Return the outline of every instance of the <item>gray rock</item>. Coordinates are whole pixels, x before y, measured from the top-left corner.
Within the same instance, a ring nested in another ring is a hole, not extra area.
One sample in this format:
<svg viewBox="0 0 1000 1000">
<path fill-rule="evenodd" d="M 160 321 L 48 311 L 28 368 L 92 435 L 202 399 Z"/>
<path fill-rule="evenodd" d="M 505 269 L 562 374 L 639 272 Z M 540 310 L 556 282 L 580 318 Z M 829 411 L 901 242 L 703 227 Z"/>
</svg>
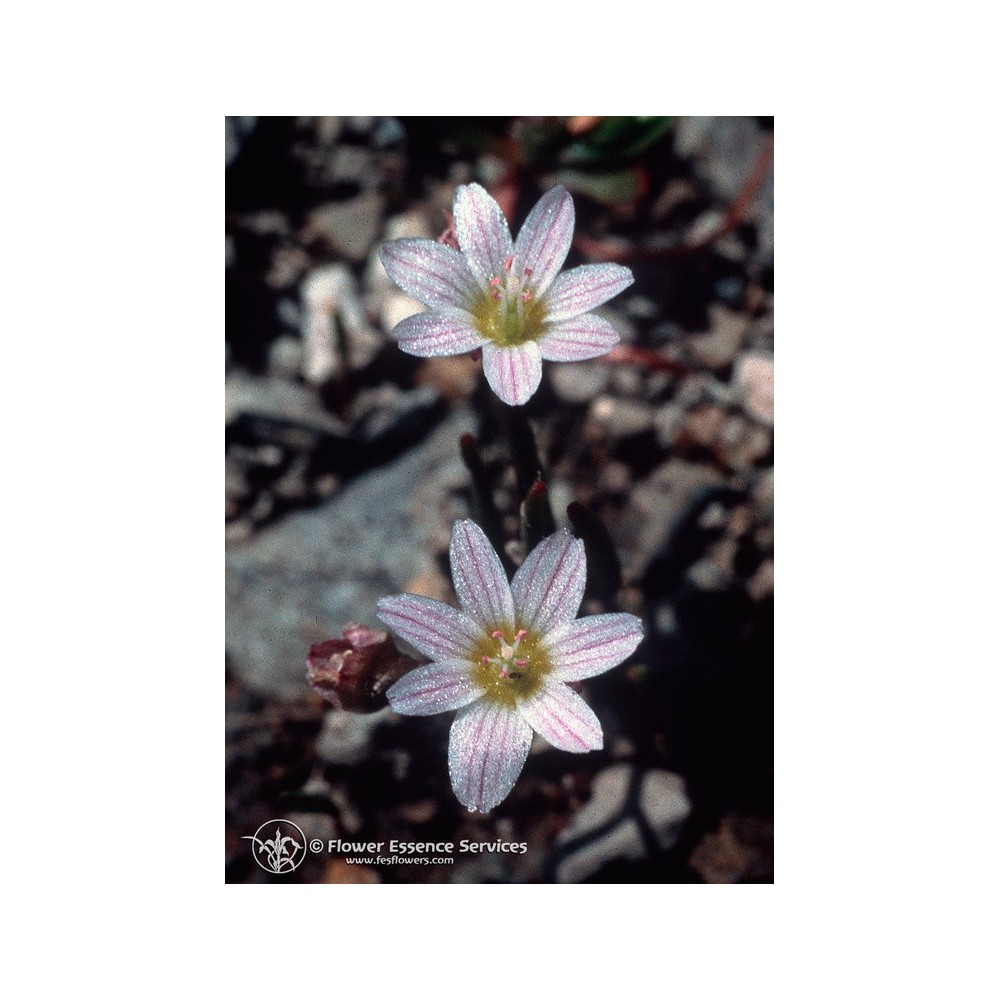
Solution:
<svg viewBox="0 0 1000 1000">
<path fill-rule="evenodd" d="M 593 876 L 609 863 L 622 860 L 642 860 L 656 846 L 663 850 L 669 849 L 676 841 L 691 807 L 681 777 L 668 771 L 649 770 L 639 775 L 631 764 L 617 764 L 599 773 L 594 780 L 591 799 L 573 818 L 555 840 L 555 876 L 559 883 L 577 883 Z"/>
<path fill-rule="evenodd" d="M 375 608 L 378 597 L 402 592 L 417 574 L 433 572 L 438 539 L 448 536 L 452 510 L 447 507 L 451 493 L 468 483 L 457 445 L 460 434 L 474 430 L 475 421 L 470 411 L 460 411 L 441 424 L 425 441 L 395 461 L 352 480 L 330 500 L 316 508 L 291 514 L 227 550 L 227 651 L 234 672 L 254 690 L 290 699 L 306 695 L 305 658 L 310 645 L 337 634 L 351 620 L 377 627 Z"/>
<path fill-rule="evenodd" d="M 729 309 L 719 303 L 713 303 L 709 308 L 710 327 L 707 333 L 690 336 L 687 341 L 687 349 L 694 361 L 714 371 L 726 368 L 732 364 L 738 355 L 746 337 L 750 324 L 747 316 Z"/>
<path fill-rule="evenodd" d="M 225 381 L 225 404 L 226 424 L 230 423 L 242 413 L 291 421 L 298 425 L 311 427 L 324 432 L 339 435 L 347 434 L 346 425 L 325 410 L 316 395 L 308 389 L 284 378 L 264 377 L 256 376 L 237 370 L 228 374 Z"/>
<path fill-rule="evenodd" d="M 550 374 L 552 386 L 557 396 L 563 401 L 569 403 L 582 403 L 589 402 L 605 390 L 611 378 L 612 373 L 608 364 L 601 361 L 583 361 L 570 363 L 557 363 L 546 366 Z"/>
<path fill-rule="evenodd" d="M 322 728 L 316 742 L 316 752 L 318 757 L 327 763 L 339 765 L 353 765 L 364 761 L 369 755 L 373 733 L 381 725 L 395 722 L 398 718 L 389 707 L 371 714 L 359 714 L 333 709 L 325 714 Z"/>
<path fill-rule="evenodd" d="M 364 262 L 381 230 L 384 201 L 382 196 L 374 192 L 367 192 L 345 202 L 336 202 L 321 206 L 310 213 L 302 234 L 303 240 L 306 244 L 315 242 L 353 262 Z"/>
<path fill-rule="evenodd" d="M 720 473 L 710 467 L 673 458 L 658 468 L 647 478 L 633 488 L 627 505 L 612 529 L 612 536 L 624 558 L 623 567 L 626 576 L 636 579 L 640 577 L 652 559 L 667 539 L 676 521 L 687 509 L 698 491 L 707 486 L 721 485 L 724 481 Z"/>
<path fill-rule="evenodd" d="M 691 803 L 687 796 L 683 779 L 677 774 L 663 770 L 648 770 L 641 778 L 639 804 L 643 818 L 654 834 L 661 849 L 669 849 L 678 839 L 684 822 L 691 811 Z"/>
<path fill-rule="evenodd" d="M 253 131 L 257 122 L 257 116 L 225 116 L 225 131 L 226 167 L 230 166 L 238 156 L 246 139 Z"/>
<path fill-rule="evenodd" d="M 347 265 L 338 264 L 314 270 L 302 285 L 304 357 L 303 374 L 308 382 L 318 385 L 341 374 L 347 364 L 353 371 L 367 366 L 387 339 L 369 325 L 356 280 Z M 343 333 L 347 355 L 346 360 L 338 342 L 338 328 Z"/>
<path fill-rule="evenodd" d="M 599 426 L 610 441 L 618 441 L 639 435 L 652 430 L 654 423 L 654 410 L 650 405 L 639 400 L 621 399 L 603 395 L 591 404 L 589 418 Z"/>
</svg>

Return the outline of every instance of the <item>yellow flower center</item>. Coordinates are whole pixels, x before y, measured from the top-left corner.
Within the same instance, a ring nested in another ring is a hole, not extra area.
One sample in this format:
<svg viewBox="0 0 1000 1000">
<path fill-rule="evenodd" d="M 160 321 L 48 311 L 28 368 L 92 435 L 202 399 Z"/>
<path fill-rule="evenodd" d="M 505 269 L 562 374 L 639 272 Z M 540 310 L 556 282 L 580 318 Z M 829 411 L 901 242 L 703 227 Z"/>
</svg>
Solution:
<svg viewBox="0 0 1000 1000">
<path fill-rule="evenodd" d="M 490 279 L 490 291 L 479 293 L 471 308 L 475 326 L 480 333 L 499 346 L 517 346 L 538 338 L 543 334 L 545 319 L 544 303 L 533 295 L 530 280 L 533 272 L 528 267 L 520 277 L 512 274 L 513 257 L 509 257 L 504 265 L 503 274 L 494 276 Z"/>
<path fill-rule="evenodd" d="M 553 668 L 548 654 L 537 635 L 522 628 L 499 627 L 487 633 L 475 646 L 472 652 L 473 664 L 471 678 L 484 692 L 483 697 L 490 701 L 512 707 L 520 700 L 532 696 L 541 689 L 543 677 Z"/>
</svg>

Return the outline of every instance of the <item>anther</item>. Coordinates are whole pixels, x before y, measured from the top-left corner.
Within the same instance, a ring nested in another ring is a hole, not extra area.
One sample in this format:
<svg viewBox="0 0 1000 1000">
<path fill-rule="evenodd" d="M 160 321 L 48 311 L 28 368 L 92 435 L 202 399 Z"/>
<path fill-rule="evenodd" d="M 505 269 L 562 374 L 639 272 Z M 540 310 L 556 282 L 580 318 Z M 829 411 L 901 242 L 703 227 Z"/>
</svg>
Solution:
<svg viewBox="0 0 1000 1000">
<path fill-rule="evenodd" d="M 506 260 L 504 264 L 504 268 L 505 272 L 509 273 L 512 267 L 514 256 L 510 255 Z"/>
<path fill-rule="evenodd" d="M 520 629 L 515 636 L 514 642 L 516 642 L 525 637 L 527 634 L 526 630 Z"/>
<path fill-rule="evenodd" d="M 525 278 L 530 278 L 533 274 L 533 269 L 529 267 L 525 267 L 524 272 Z"/>
<path fill-rule="evenodd" d="M 491 633 L 491 637 L 495 639 L 501 639 L 504 637 L 504 633 L 500 630 L 496 630 Z"/>
<path fill-rule="evenodd" d="M 489 283 L 491 287 L 495 288 L 499 287 L 501 283 L 501 279 L 496 276 L 489 278 Z"/>
<path fill-rule="evenodd" d="M 526 291 L 522 295 L 522 303 L 526 303 L 533 297 L 530 291 Z"/>
</svg>

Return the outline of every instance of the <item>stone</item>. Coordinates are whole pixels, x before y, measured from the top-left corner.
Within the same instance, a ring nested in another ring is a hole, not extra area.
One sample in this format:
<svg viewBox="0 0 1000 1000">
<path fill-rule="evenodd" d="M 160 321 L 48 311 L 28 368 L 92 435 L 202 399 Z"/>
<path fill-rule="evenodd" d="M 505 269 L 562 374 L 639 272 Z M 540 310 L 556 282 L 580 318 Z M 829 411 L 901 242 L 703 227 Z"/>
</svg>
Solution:
<svg viewBox="0 0 1000 1000">
<path fill-rule="evenodd" d="M 235 369 L 225 377 L 225 417 L 227 426 L 242 415 L 253 415 L 288 421 L 296 424 L 339 436 L 347 434 L 346 425 L 324 409 L 318 397 L 306 387 L 283 378 L 255 376 Z"/>
<path fill-rule="evenodd" d="M 228 548 L 226 558 L 227 621 L 226 645 L 233 671 L 253 690 L 287 700 L 309 696 L 304 661 L 309 649 L 353 621 L 378 628 L 375 610 L 378 597 L 403 592 L 414 576 L 434 571 L 438 537 L 448 537 L 452 512 L 444 501 L 469 483 L 457 444 L 460 434 L 474 432 L 476 419 L 468 409 L 453 414 L 420 444 L 393 461 L 350 480 L 337 494 L 317 507 L 291 513 Z"/>
<path fill-rule="evenodd" d="M 243 147 L 245 141 L 253 131 L 256 126 L 257 116 L 225 116 L 225 144 L 226 166 L 229 167 L 238 157 Z"/>
<path fill-rule="evenodd" d="M 609 383 L 612 374 L 609 365 L 602 361 L 597 360 L 571 363 L 556 363 L 546 366 L 554 392 L 563 402 L 576 404 L 589 402 L 605 390 Z"/>
<path fill-rule="evenodd" d="M 369 191 L 346 201 L 329 203 L 316 208 L 309 214 L 302 232 L 302 241 L 307 244 L 318 243 L 324 248 L 356 263 L 365 261 L 381 230 L 384 199 L 379 193 Z"/>
<path fill-rule="evenodd" d="M 774 425 L 774 359 L 753 353 L 743 353 L 736 361 L 733 380 L 745 409 L 748 414 L 769 425 Z"/>
<path fill-rule="evenodd" d="M 691 803 L 687 796 L 684 781 L 679 775 L 663 770 L 649 770 L 643 774 L 640 782 L 639 805 L 643 819 L 652 831 L 661 849 L 666 850 L 673 846 L 679 838 L 682 826 L 691 811 Z"/>
<path fill-rule="evenodd" d="M 354 371 L 366 367 L 385 343 L 385 338 L 369 325 L 355 278 L 347 266 L 340 264 L 321 268 L 312 272 L 302 285 L 304 354 L 303 373 L 308 382 L 319 385 L 342 374 L 347 366 Z M 338 343 L 338 326 L 346 343 L 346 359 Z"/>
<path fill-rule="evenodd" d="M 654 410 L 650 405 L 640 400 L 622 399 L 602 395 L 591 404 L 589 418 L 600 426 L 609 440 L 613 442 L 637 436 L 652 430 L 654 423 Z"/>
<path fill-rule="evenodd" d="M 685 513 L 697 493 L 707 487 L 722 485 L 724 480 L 721 474 L 711 467 L 678 459 L 672 459 L 659 467 L 647 478 L 633 487 L 626 506 L 612 527 L 612 536 L 623 558 L 624 576 L 639 579 L 652 559 L 668 538 L 677 519 Z"/>
<path fill-rule="evenodd" d="M 398 717 L 389 707 L 372 714 L 360 714 L 332 709 L 325 714 L 322 728 L 316 742 L 316 755 L 326 763 L 338 765 L 355 765 L 367 759 L 371 748 L 372 735 L 381 725 L 395 723 Z"/>
<path fill-rule="evenodd" d="M 623 763 L 606 768 L 594 778 L 590 800 L 574 815 L 569 824 L 556 838 L 554 856 L 556 882 L 573 883 L 585 881 L 613 861 L 643 860 L 655 849 L 668 850 L 676 842 L 691 808 L 682 779 L 678 775 L 662 770 L 637 771 L 634 765 Z"/>
<path fill-rule="evenodd" d="M 712 303 L 708 309 L 710 325 L 708 332 L 689 336 L 686 343 L 687 349 L 693 361 L 713 371 L 718 371 L 728 368 L 735 360 L 744 342 L 750 323 L 749 319 L 746 315 L 732 310 L 719 303 Z"/>
</svg>

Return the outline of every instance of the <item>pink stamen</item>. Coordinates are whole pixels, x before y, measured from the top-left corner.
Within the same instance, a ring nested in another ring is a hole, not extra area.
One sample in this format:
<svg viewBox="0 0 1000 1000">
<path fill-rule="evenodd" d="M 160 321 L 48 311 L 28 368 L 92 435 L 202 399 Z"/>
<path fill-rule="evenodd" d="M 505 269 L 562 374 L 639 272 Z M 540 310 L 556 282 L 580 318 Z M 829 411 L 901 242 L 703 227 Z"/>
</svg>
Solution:
<svg viewBox="0 0 1000 1000">
<path fill-rule="evenodd" d="M 506 260 L 504 264 L 504 270 L 509 273 L 512 267 L 514 256 L 510 255 Z"/>
<path fill-rule="evenodd" d="M 520 667 L 526 666 L 529 662 L 529 660 L 525 658 L 523 659 L 518 659 L 514 660 L 514 665 Z"/>
<path fill-rule="evenodd" d="M 500 301 L 502 297 L 499 289 L 495 288 L 491 291 L 491 295 L 496 301 Z"/>
<path fill-rule="evenodd" d="M 517 632 L 514 642 L 518 641 L 527 635 L 526 630 L 522 629 Z"/>
<path fill-rule="evenodd" d="M 501 278 L 494 276 L 489 279 L 489 283 L 491 287 L 496 288 L 500 287 L 501 282 Z"/>
<path fill-rule="evenodd" d="M 522 303 L 526 303 L 533 297 L 530 291 L 525 291 L 522 295 Z"/>
<path fill-rule="evenodd" d="M 487 664 L 491 663 L 492 662 L 491 658 L 485 655 L 483 655 L 481 659 L 482 663 Z"/>
<path fill-rule="evenodd" d="M 533 273 L 533 269 L 529 267 L 525 267 L 524 272 L 525 278 L 530 278 Z"/>
<path fill-rule="evenodd" d="M 496 630 L 491 633 L 491 637 L 497 639 L 503 638 L 503 632 L 499 630 Z"/>
</svg>

